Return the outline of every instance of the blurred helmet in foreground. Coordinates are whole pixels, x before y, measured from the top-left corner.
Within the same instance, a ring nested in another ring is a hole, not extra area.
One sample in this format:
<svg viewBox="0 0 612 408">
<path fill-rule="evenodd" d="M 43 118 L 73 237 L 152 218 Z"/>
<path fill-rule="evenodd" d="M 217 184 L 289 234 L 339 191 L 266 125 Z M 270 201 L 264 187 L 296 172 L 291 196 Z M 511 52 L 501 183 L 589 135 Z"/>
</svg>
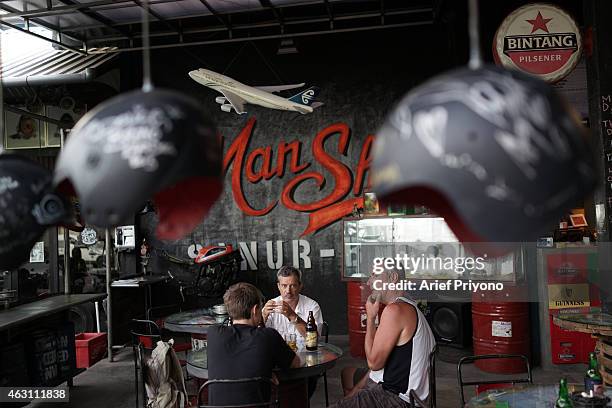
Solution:
<svg viewBox="0 0 612 408">
<path fill-rule="evenodd" d="M 534 240 L 541 234 L 552 229 L 561 216 L 594 188 L 597 173 L 592 152 L 586 140 L 583 128 L 564 101 L 557 96 L 549 85 L 534 77 L 492 66 L 486 66 L 477 70 L 459 69 L 435 78 L 409 92 L 387 117 L 375 140 L 372 178 L 374 191 L 381 202 L 425 205 L 444 218 L 461 242 L 516 242 Z"/>
<path fill-rule="evenodd" d="M 66 204 L 53 190 L 51 172 L 40 165 L 20 156 L 9 154 L 1 154 L 0 159 L 0 269 L 13 269 L 28 261 L 30 251 L 35 242 L 39 240 L 47 227 L 65 221 L 67 217 Z"/>
<path fill-rule="evenodd" d="M 109 227 L 130 221 L 139 208 L 152 197 L 158 210 L 159 222 L 156 235 L 162 239 L 177 239 L 189 232 L 201 221 L 222 191 L 222 156 L 221 143 L 214 124 L 199 107 L 198 102 L 176 92 L 158 89 L 150 92 L 136 91 L 117 96 L 99 105 L 80 120 L 73 130 L 59 158 L 55 173 L 55 182 L 62 190 L 71 188 L 78 198 L 82 217 L 87 223 L 103 227 Z"/>
</svg>

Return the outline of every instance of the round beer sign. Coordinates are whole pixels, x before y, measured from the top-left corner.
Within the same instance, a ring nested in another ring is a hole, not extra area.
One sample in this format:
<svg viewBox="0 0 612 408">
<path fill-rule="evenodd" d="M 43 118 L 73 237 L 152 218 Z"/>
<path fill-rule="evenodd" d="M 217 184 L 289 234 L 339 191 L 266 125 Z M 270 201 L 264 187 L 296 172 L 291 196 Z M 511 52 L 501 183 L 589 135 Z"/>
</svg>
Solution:
<svg viewBox="0 0 612 408">
<path fill-rule="evenodd" d="M 556 82 L 564 77 L 573 70 L 579 60 L 582 48 L 582 42 L 579 30 L 573 18 L 563 10 L 553 5 L 537 3 L 524 6 L 514 11 L 506 17 L 496 32 L 494 43 L 494 57 L 497 63 L 509 68 L 517 69 L 537 76 L 549 82 Z"/>
</svg>

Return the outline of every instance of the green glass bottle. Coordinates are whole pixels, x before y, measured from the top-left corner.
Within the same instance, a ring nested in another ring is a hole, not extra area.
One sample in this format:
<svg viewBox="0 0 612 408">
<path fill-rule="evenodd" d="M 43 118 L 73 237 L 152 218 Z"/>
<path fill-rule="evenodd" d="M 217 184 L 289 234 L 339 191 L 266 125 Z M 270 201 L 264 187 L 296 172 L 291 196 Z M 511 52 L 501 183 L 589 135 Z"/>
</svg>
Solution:
<svg viewBox="0 0 612 408">
<path fill-rule="evenodd" d="M 603 381 L 600 373 L 598 369 L 598 364 L 595 352 L 589 352 L 589 367 L 586 372 L 584 380 L 585 388 L 585 392 L 589 393 L 592 389 L 594 394 L 603 394 Z"/>
<path fill-rule="evenodd" d="M 555 404 L 555 408 L 573 408 L 573 404 L 569 395 L 568 387 L 566 378 L 561 378 L 559 386 L 559 394 Z"/>
</svg>

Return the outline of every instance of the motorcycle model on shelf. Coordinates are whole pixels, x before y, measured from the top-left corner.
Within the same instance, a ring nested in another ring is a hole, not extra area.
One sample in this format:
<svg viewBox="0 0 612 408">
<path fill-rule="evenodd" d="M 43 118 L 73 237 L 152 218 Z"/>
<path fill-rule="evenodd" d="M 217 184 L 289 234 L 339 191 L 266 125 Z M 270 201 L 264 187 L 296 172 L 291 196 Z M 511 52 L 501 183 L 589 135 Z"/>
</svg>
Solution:
<svg viewBox="0 0 612 408">
<path fill-rule="evenodd" d="M 212 246 L 202 247 L 193 261 L 189 261 L 172 256 L 165 251 L 161 251 L 161 257 L 175 266 L 168 269 L 168 274 L 178 286 L 183 303 L 204 303 L 221 298 L 227 289 L 236 279 L 239 271 L 242 258 L 238 249 L 234 249 L 232 245 L 225 246 Z"/>
</svg>

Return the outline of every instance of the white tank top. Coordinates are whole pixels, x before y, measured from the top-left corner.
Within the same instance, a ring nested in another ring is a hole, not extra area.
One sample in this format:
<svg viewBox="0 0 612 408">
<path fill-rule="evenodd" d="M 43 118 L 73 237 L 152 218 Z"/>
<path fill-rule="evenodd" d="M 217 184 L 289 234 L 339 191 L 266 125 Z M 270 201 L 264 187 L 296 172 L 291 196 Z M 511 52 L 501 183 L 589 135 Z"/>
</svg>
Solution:
<svg viewBox="0 0 612 408">
<path fill-rule="evenodd" d="M 408 387 L 405 391 L 398 394 L 402 400 L 409 402 L 409 390 L 414 390 L 419 398 L 423 400 L 427 399 L 429 392 L 429 356 L 436 344 L 434 336 L 429 326 L 425 317 L 420 310 L 415 302 L 399 296 L 396 301 L 401 301 L 414 306 L 418 317 L 418 324 L 412 339 L 412 355 L 409 375 Z M 384 368 L 379 370 L 370 372 L 370 377 L 374 382 L 379 383 L 383 382 L 384 374 Z"/>
</svg>

